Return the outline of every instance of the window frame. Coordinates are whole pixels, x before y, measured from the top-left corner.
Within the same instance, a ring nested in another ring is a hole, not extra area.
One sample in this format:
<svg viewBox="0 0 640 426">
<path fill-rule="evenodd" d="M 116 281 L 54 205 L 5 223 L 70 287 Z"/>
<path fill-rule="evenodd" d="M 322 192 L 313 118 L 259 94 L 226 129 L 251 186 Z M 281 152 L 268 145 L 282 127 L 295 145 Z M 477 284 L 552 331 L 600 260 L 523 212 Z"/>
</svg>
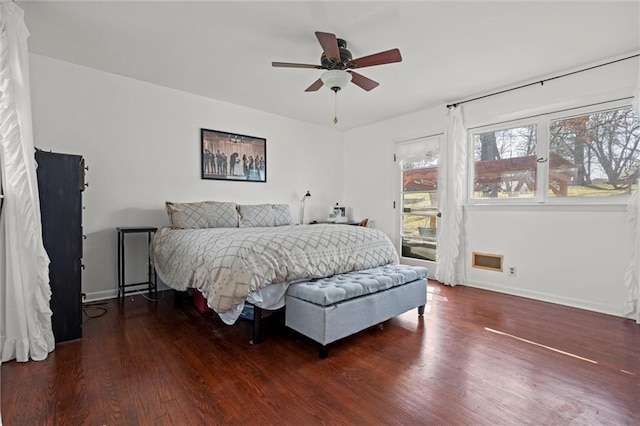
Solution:
<svg viewBox="0 0 640 426">
<path fill-rule="evenodd" d="M 616 100 L 599 102 L 593 104 L 573 107 L 529 117 L 504 121 L 470 128 L 467 133 L 468 141 L 468 186 L 467 203 L 474 205 L 489 204 L 494 205 L 515 205 L 519 204 L 530 205 L 540 204 L 553 205 L 613 205 L 626 204 L 631 194 L 626 194 L 596 197 L 552 197 L 548 196 L 549 174 L 549 161 L 537 162 L 536 175 L 536 188 L 544 188 L 544 190 L 536 190 L 536 196 L 529 198 L 474 198 L 475 164 L 474 152 L 475 148 L 474 135 L 491 131 L 503 130 L 524 125 L 537 125 L 536 155 L 538 159 L 549 159 L 550 125 L 552 121 L 568 119 L 595 113 L 631 107 L 631 98 Z"/>
<path fill-rule="evenodd" d="M 468 142 L 468 161 L 467 202 L 471 204 L 519 204 L 524 203 L 529 204 L 542 202 L 542 198 L 541 191 L 537 190 L 535 196 L 530 198 L 474 198 L 475 178 L 475 140 L 474 136 L 484 133 L 532 125 L 536 126 L 536 133 L 537 137 L 535 154 L 537 158 L 541 158 L 540 151 L 540 141 L 539 137 L 540 131 L 540 116 L 522 118 L 481 126 L 474 127 L 467 132 Z M 536 172 L 536 188 L 541 188 L 541 176 L 540 165 L 546 163 L 537 163 Z"/>
</svg>

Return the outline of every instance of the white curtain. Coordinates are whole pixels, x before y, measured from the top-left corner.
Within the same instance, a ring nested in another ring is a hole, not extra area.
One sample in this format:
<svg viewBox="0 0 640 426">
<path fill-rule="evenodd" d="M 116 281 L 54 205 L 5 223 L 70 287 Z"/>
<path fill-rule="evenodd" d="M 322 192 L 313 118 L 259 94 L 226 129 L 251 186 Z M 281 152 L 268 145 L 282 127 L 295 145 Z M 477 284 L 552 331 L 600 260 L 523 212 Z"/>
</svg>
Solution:
<svg viewBox="0 0 640 426">
<path fill-rule="evenodd" d="M 463 212 L 462 206 L 466 198 L 467 160 L 467 147 L 466 130 L 464 126 L 462 107 L 451 107 L 448 112 L 447 119 L 447 125 L 444 143 L 440 143 L 440 154 L 438 186 L 438 204 L 441 215 L 438 224 L 435 279 L 447 285 L 466 284 L 464 246 L 464 235 Z"/>
<path fill-rule="evenodd" d="M 627 205 L 628 218 L 632 226 L 632 246 L 631 261 L 624 278 L 624 282 L 627 289 L 627 299 L 624 306 L 624 310 L 623 315 L 630 316 L 640 325 L 640 190 L 637 189 L 632 195 Z"/>
<path fill-rule="evenodd" d="M 0 362 L 16 359 L 17 361 L 42 360 L 54 349 L 55 342 L 53 336 L 49 303 L 51 294 L 48 275 L 49 259 L 43 247 L 32 128 L 27 43 L 28 31 L 24 23 L 23 11 L 12 2 L 0 3 L 0 151 L 2 184 L 4 197 L 0 221 Z"/>
<path fill-rule="evenodd" d="M 627 205 L 627 214 L 632 227 L 632 234 L 633 238 L 631 260 L 624 278 L 624 283 L 627 289 L 627 298 L 624 305 L 623 315 L 630 316 L 640 325 L 640 190 L 637 189 L 632 195 Z M 640 82 L 634 92 L 634 97 L 632 105 L 637 115 L 640 117 Z M 640 188 L 640 180 L 638 182 Z"/>
</svg>

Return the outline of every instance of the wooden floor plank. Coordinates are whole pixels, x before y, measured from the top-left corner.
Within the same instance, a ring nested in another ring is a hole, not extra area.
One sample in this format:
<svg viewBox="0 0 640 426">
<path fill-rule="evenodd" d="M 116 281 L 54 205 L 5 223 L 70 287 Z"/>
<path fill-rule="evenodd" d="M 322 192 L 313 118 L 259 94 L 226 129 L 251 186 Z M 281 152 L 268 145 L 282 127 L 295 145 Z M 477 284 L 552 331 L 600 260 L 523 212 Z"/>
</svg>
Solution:
<svg viewBox="0 0 640 426">
<path fill-rule="evenodd" d="M 630 320 L 467 287 L 447 287 L 431 282 L 427 310 L 421 319 L 414 310 L 384 323 L 384 329 L 371 328 L 330 345 L 329 358 L 319 360 L 316 343 L 285 328 L 280 314 L 264 319 L 264 343 L 250 346 L 251 322 L 242 320 L 229 327 L 212 315 L 201 315 L 188 303 L 176 303 L 170 291 L 156 304 L 139 296 L 127 297 L 123 304 L 108 300 L 106 316 L 84 321 L 82 340 L 61 344 L 45 361 L 24 363 L 9 362 L 1 365 L 1 409 L 4 425 L 44 424 L 59 425 L 94 424 L 118 425 L 289 424 L 568 424 L 640 425 L 640 326 Z"/>
</svg>

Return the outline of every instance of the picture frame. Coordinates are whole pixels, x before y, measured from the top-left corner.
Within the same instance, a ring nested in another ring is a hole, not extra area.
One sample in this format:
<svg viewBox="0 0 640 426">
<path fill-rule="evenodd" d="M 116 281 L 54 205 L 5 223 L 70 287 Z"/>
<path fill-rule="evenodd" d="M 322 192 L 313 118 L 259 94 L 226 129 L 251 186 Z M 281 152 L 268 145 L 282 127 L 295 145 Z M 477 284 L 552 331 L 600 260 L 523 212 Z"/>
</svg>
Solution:
<svg viewBox="0 0 640 426">
<path fill-rule="evenodd" d="M 245 135 L 222 131 L 201 128 L 201 179 L 235 181 L 266 182 L 267 175 L 266 138 Z"/>
</svg>

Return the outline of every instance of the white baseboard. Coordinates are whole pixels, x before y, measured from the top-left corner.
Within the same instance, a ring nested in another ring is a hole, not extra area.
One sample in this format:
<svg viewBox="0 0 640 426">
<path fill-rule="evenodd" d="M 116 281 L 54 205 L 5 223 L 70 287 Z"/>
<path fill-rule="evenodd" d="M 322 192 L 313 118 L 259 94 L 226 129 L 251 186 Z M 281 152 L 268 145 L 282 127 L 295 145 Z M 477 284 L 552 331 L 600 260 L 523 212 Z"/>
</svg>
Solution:
<svg viewBox="0 0 640 426">
<path fill-rule="evenodd" d="M 110 299 L 117 298 L 117 289 L 111 289 L 113 290 L 100 291 L 96 292 L 86 293 L 86 297 L 84 302 L 90 302 Z M 171 289 L 159 280 L 158 279 L 157 291 L 162 291 L 169 290 Z M 146 288 L 141 288 L 141 292 L 146 294 L 147 291 Z M 135 293 L 130 293 L 131 295 L 135 295 Z"/>
<path fill-rule="evenodd" d="M 86 293 L 86 297 L 84 301 L 85 302 L 91 302 L 109 299 L 116 298 L 117 296 L 117 289 L 113 289 L 115 290 L 100 291 L 98 292 Z"/>
<path fill-rule="evenodd" d="M 475 281 L 467 283 L 467 286 L 528 298 L 562 305 L 601 313 L 625 318 L 622 312 L 622 306 L 613 306 L 580 299 L 564 297 L 546 293 L 517 288 L 502 286 L 484 282 Z"/>
</svg>

